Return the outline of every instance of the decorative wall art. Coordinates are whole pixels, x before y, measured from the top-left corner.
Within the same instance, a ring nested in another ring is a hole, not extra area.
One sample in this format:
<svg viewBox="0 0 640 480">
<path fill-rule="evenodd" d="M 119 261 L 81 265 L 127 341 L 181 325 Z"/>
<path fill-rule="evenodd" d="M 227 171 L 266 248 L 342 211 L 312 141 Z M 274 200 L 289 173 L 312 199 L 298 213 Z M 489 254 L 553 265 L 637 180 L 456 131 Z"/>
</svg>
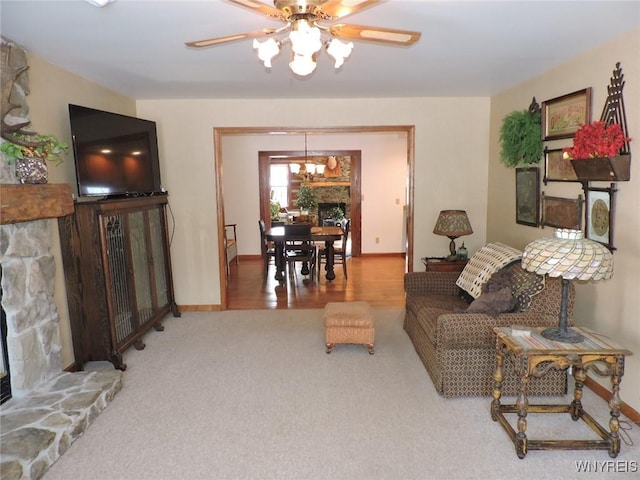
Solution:
<svg viewBox="0 0 640 480">
<path fill-rule="evenodd" d="M 339 159 L 335 156 L 328 156 L 325 164 L 324 177 L 338 177 L 342 176 L 341 167 Z"/>
<path fill-rule="evenodd" d="M 611 250 L 614 250 L 613 241 L 614 194 L 617 191 L 613 182 L 609 188 L 603 188 L 587 187 L 584 189 L 586 197 L 586 223 L 585 234 L 586 238 L 594 240 L 604 244 Z"/>
<path fill-rule="evenodd" d="M 573 147 L 564 149 L 572 158 L 571 162 L 580 182 L 597 181 L 630 181 L 630 138 L 628 134 L 626 115 L 624 106 L 623 89 L 625 82 L 619 61 L 614 70 L 607 89 L 608 95 L 599 121 L 583 125 L 574 136 Z"/>
<path fill-rule="evenodd" d="M 582 230 L 582 208 L 584 200 L 581 194 L 575 199 L 547 196 L 543 192 L 541 196 L 542 204 L 542 218 L 541 225 L 547 226 L 577 230 Z"/>
<path fill-rule="evenodd" d="M 591 122 L 591 87 L 568 94 L 542 102 L 542 130 L 543 140 L 548 140 L 564 138 L 572 138 L 580 126 Z"/>
<path fill-rule="evenodd" d="M 563 149 L 551 149 L 545 148 L 544 152 L 545 162 L 545 171 L 543 180 L 545 184 L 550 181 L 565 182 L 578 181 L 575 170 L 574 169 L 569 158 L 565 158 Z"/>
<path fill-rule="evenodd" d="M 536 166 L 528 168 L 516 168 L 516 223 L 531 226 L 537 227 L 539 223 L 539 209 L 540 201 L 539 193 L 540 189 L 539 170 Z"/>
</svg>

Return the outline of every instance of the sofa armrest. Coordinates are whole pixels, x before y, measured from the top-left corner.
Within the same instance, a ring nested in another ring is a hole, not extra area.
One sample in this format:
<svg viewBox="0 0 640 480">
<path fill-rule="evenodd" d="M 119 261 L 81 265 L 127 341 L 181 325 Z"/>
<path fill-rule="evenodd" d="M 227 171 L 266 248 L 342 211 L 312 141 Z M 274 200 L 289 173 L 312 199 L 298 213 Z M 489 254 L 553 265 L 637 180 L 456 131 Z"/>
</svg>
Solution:
<svg viewBox="0 0 640 480">
<path fill-rule="evenodd" d="M 459 287 L 455 284 L 460 272 L 438 272 L 426 271 L 424 272 L 411 272 L 405 273 L 404 280 L 404 288 L 407 295 L 458 295 Z"/>
<path fill-rule="evenodd" d="M 496 339 L 493 327 L 518 325 L 532 327 L 553 327 L 558 325 L 558 317 L 534 312 L 522 312 L 520 313 L 504 313 L 495 318 L 485 314 L 471 313 L 444 314 L 437 318 L 437 342 L 439 348 L 465 348 L 494 347 Z"/>
</svg>

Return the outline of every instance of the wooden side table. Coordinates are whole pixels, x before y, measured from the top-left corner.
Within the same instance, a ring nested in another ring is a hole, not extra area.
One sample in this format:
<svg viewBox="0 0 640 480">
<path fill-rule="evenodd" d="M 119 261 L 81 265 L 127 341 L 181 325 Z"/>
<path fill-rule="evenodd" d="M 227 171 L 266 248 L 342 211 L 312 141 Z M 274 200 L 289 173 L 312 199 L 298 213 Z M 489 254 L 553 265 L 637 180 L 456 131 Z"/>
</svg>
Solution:
<svg viewBox="0 0 640 480">
<path fill-rule="evenodd" d="M 615 459 L 620 451 L 619 420 L 621 402 L 619 395 L 620 385 L 624 370 L 624 357 L 633 353 L 605 337 L 587 328 L 572 328 L 586 338 L 583 342 L 570 344 L 549 340 L 541 336 L 542 327 L 530 328 L 531 336 L 514 336 L 510 327 L 497 327 L 493 329 L 497 336 L 496 351 L 497 355 L 496 368 L 494 375 L 495 385 L 491 407 L 491 418 L 501 424 L 513 442 L 518 458 L 524 458 L 529 450 L 573 449 L 608 450 L 609 456 Z M 581 419 L 593 430 L 597 433 L 601 440 L 530 440 L 526 435 L 528 412 L 533 413 L 568 413 L 574 421 Z M 531 377 L 541 377 L 552 369 L 564 370 L 572 366 L 575 383 L 573 401 L 568 405 L 529 405 L 527 395 L 527 386 Z M 589 369 L 600 376 L 610 376 L 612 385 L 612 394 L 609 402 L 610 410 L 609 432 L 600 425 L 583 409 L 581 401 L 586 374 Z M 507 355 L 512 359 L 515 369 L 521 380 L 521 388 L 515 405 L 501 405 L 500 400 L 503 377 L 504 359 Z M 518 413 L 517 433 L 505 417 L 504 413 Z"/>
<path fill-rule="evenodd" d="M 464 268 L 468 261 L 467 259 L 460 259 L 452 261 L 448 261 L 445 257 L 425 257 L 421 259 L 424 265 L 426 271 L 446 272 L 461 272 Z"/>
</svg>

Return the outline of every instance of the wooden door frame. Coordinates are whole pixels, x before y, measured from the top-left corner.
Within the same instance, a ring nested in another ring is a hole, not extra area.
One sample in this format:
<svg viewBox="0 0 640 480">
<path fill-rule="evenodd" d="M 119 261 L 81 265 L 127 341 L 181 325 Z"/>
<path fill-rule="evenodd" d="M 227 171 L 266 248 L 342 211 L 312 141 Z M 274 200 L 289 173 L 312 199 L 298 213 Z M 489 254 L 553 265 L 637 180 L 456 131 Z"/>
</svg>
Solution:
<svg viewBox="0 0 640 480">
<path fill-rule="evenodd" d="M 260 206 L 261 217 L 265 219 L 265 223 L 270 224 L 270 186 L 269 181 L 270 175 L 269 168 L 273 156 L 277 156 L 279 161 L 287 158 L 302 157 L 351 156 L 350 178 L 351 232 L 351 255 L 355 257 L 360 256 L 361 252 L 361 200 L 362 196 L 361 173 L 361 150 L 316 150 L 307 152 L 293 151 L 258 151 L 259 160 Z"/>
<path fill-rule="evenodd" d="M 407 139 L 407 164 L 405 201 L 406 205 L 405 213 L 406 221 L 406 244 L 405 271 L 409 272 L 413 270 L 414 230 L 415 138 L 415 125 L 380 125 L 374 126 L 318 127 L 303 128 L 299 127 L 214 127 L 213 131 L 217 213 L 219 275 L 221 310 L 227 310 L 227 284 L 228 280 L 226 274 L 226 252 L 224 240 L 224 227 L 225 223 L 224 212 L 222 143 L 224 136 L 229 136 L 265 134 L 294 134 L 298 135 L 306 133 L 328 134 L 397 133 L 406 133 Z"/>
</svg>

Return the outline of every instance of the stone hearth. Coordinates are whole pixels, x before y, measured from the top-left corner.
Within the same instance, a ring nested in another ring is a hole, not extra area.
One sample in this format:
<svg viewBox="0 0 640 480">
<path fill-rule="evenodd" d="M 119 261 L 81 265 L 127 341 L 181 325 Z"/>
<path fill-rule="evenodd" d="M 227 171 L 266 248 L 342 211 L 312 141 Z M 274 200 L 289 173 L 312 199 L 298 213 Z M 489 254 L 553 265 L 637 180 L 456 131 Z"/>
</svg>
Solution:
<svg viewBox="0 0 640 480">
<path fill-rule="evenodd" d="M 41 478 L 50 467 L 70 446 L 74 441 L 82 435 L 97 416 L 107 405 L 122 387 L 122 371 L 114 369 L 111 364 L 89 363 L 85 372 L 62 373 L 22 398 L 12 398 L 0 408 L 0 422 L 2 429 L 0 440 L 1 447 L 0 477 L 4 480 L 35 480 Z"/>
</svg>

